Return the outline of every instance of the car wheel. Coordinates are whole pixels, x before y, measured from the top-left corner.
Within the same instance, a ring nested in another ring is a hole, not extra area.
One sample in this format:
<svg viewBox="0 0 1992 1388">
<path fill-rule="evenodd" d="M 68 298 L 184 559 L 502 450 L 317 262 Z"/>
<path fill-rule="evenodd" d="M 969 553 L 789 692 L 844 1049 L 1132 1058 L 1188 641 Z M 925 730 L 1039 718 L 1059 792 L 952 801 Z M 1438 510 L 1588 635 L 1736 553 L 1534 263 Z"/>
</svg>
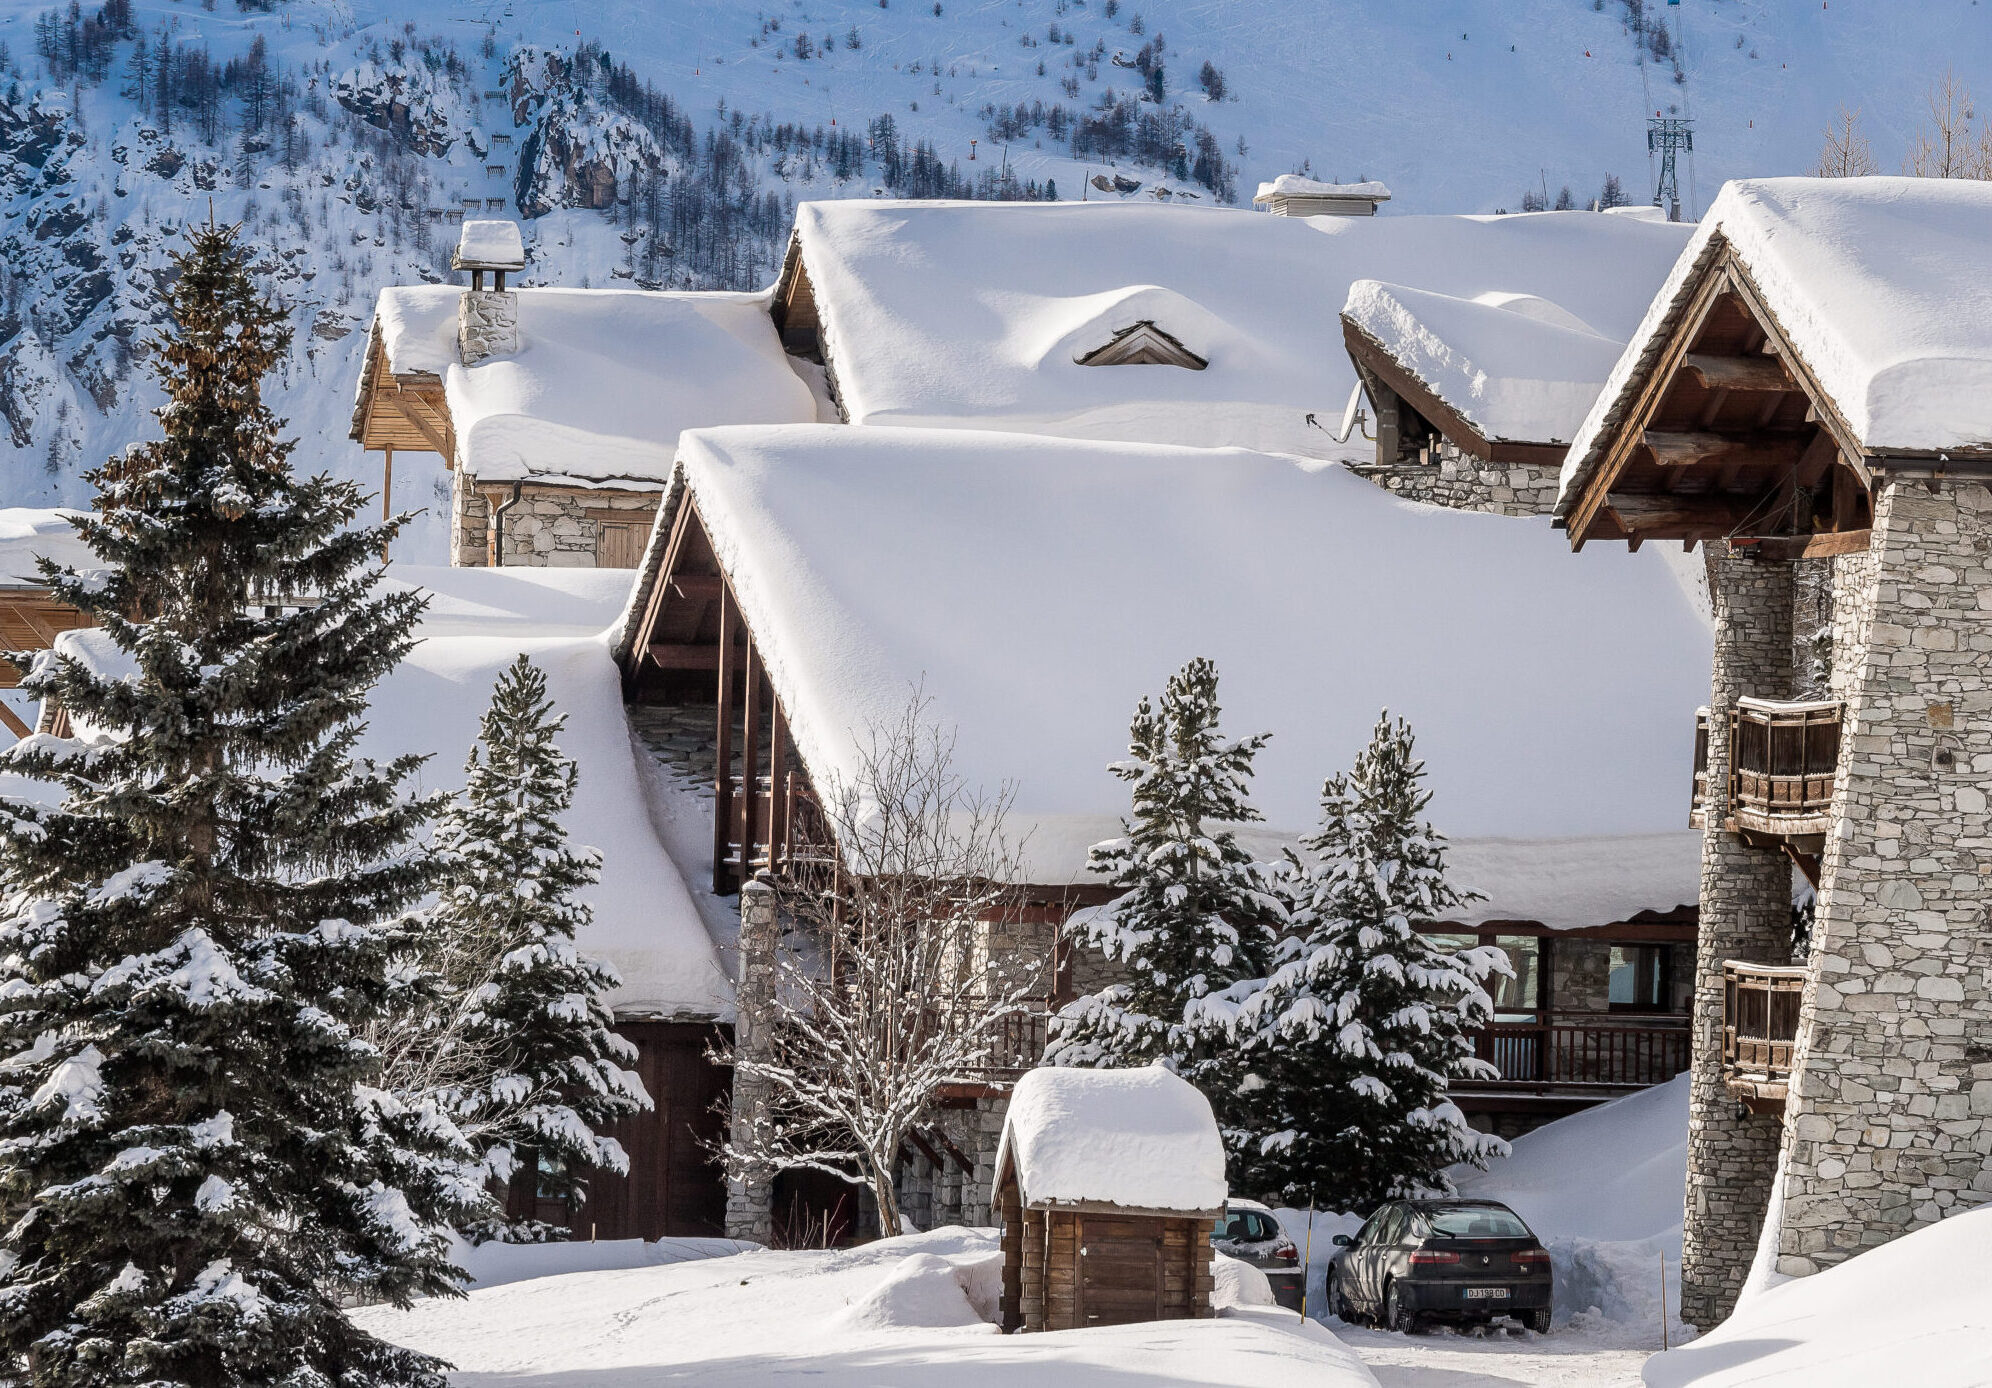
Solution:
<svg viewBox="0 0 1992 1388">
<path fill-rule="evenodd" d="M 1400 1295 L 1397 1287 L 1394 1283 L 1386 1288 L 1383 1318 L 1385 1328 L 1391 1331 L 1408 1335 L 1417 1333 L 1417 1318 Z"/>
<path fill-rule="evenodd" d="M 1330 1314 L 1346 1323 L 1353 1324 L 1357 1323 L 1357 1316 L 1341 1286 L 1339 1279 L 1331 1277 L 1329 1282 L 1328 1297 Z"/>
<path fill-rule="evenodd" d="M 1529 1329 L 1539 1334 L 1546 1334 L 1550 1331 L 1552 1322 L 1552 1308 L 1545 1307 L 1528 1312 L 1525 1323 Z"/>
</svg>

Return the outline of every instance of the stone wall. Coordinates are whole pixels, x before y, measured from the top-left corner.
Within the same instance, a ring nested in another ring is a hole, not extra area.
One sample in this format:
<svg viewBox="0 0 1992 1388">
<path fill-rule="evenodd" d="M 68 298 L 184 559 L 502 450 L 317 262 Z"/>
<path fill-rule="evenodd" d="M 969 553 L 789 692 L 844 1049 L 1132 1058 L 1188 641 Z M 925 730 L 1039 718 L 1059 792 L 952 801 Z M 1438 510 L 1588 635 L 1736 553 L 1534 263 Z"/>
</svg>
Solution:
<svg viewBox="0 0 1992 1388">
<path fill-rule="evenodd" d="M 766 1054 L 765 1023 L 774 996 L 776 968 L 775 949 L 778 921 L 775 891 L 763 881 L 749 881 L 742 887 L 736 996 L 735 1049 L 743 1057 Z M 770 1244 L 773 1233 L 773 1180 L 768 1175 L 731 1175 L 727 1181 L 726 1237 Z M 743 1144 L 766 1109 L 766 1083 L 745 1077 L 735 1070 L 729 1119 L 730 1140 Z"/>
<path fill-rule="evenodd" d="M 1992 823 L 1985 782 L 1992 769 L 1992 496 L 1981 484 L 1946 482 L 1934 493 L 1919 479 L 1890 478 L 1880 487 L 1870 552 L 1842 561 L 1835 627 L 1835 681 L 1848 706 L 1806 992 L 1785 1124 L 1781 1223 L 1774 1251 L 1778 1272 L 1803 1276 L 1992 1197 Z"/>
<path fill-rule="evenodd" d="M 1776 1168 L 1781 1126 L 1777 1116 L 1740 1113 L 1722 1076 L 1723 961 L 1733 959 L 1785 964 L 1790 958 L 1791 865 L 1780 853 L 1749 847 L 1722 827 L 1722 814 L 1710 814 L 1705 828 L 1693 1010 L 1688 1173 L 1684 1219 L 1682 1316 L 1703 1329 L 1727 1317 L 1753 1260 Z M 1709 560 L 1715 632 L 1710 708 L 1711 728 L 1726 728 L 1729 710 L 1739 695 L 1782 697 L 1790 691 L 1794 587 L 1792 564 L 1724 554 Z M 1709 742 L 1708 785 L 1726 786 L 1730 761 L 1727 736 Z"/>
<path fill-rule="evenodd" d="M 627 512 L 631 522 L 647 529 L 654 518 L 661 492 L 653 489 L 583 488 L 526 483 L 521 486 L 519 502 L 506 509 L 503 519 L 503 565 L 558 567 L 596 567 L 601 525 L 591 512 Z M 463 567 L 485 566 L 489 561 L 489 529 L 491 522 L 491 494 L 510 497 L 510 484 L 491 484 L 485 491 L 459 467 L 452 475 L 452 564 Z"/>
<path fill-rule="evenodd" d="M 1398 496 L 1457 509 L 1482 511 L 1521 516 L 1550 516 L 1559 492 L 1560 467 L 1548 464 L 1498 464 L 1472 458 L 1446 439 L 1436 438 L 1416 460 L 1389 464 L 1352 464 L 1350 470 Z"/>
</svg>

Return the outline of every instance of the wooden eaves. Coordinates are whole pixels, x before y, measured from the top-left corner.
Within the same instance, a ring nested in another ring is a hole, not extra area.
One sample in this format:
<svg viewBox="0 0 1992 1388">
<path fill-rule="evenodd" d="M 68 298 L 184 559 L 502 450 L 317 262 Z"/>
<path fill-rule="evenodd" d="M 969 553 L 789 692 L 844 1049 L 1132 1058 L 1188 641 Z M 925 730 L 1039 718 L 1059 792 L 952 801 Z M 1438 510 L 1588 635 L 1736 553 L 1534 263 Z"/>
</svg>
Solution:
<svg viewBox="0 0 1992 1388">
<path fill-rule="evenodd" d="M 1698 258 L 1676 299 L 1646 344 L 1627 383 L 1609 405 L 1605 428 L 1578 464 L 1578 474 L 1558 518 L 1577 550 L 1590 540 L 1626 540 L 1633 549 L 1648 540 L 1715 541 L 1775 558 L 1821 557 L 1866 549 L 1872 518 L 1873 459 L 1790 340 L 1750 273 L 1720 236 L 1713 236 Z"/>
<path fill-rule="evenodd" d="M 1496 464 L 1560 465 L 1566 450 L 1562 443 L 1490 439 L 1401 363 L 1380 342 L 1346 315 L 1342 319 L 1346 349 L 1381 417 L 1387 403 L 1377 398 L 1383 391 L 1394 397 L 1399 409 L 1409 409 L 1434 430 L 1472 458 Z M 1394 439 L 1387 439 L 1380 450 L 1379 462 L 1394 462 L 1398 448 Z"/>
<path fill-rule="evenodd" d="M 371 329 L 349 433 L 366 451 L 423 451 L 441 454 L 447 467 L 454 467 L 455 435 L 441 376 L 432 372 L 394 372 L 388 359 L 377 318 Z"/>
</svg>

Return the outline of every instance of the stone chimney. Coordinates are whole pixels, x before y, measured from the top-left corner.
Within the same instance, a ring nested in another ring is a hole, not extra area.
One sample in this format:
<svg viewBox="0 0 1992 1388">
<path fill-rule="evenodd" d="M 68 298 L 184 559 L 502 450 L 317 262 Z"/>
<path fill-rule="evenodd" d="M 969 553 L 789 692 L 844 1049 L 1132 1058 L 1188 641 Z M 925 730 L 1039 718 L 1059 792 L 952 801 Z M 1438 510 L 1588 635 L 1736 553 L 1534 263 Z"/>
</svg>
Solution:
<svg viewBox="0 0 1992 1388">
<path fill-rule="evenodd" d="M 515 352 L 519 346 L 517 295 L 506 287 L 506 275 L 523 271 L 525 261 L 521 234 L 517 223 L 503 220 L 465 220 L 451 268 L 469 272 L 472 281 L 460 300 L 458 330 L 460 359 L 465 366 Z M 491 287 L 486 288 L 486 275 L 493 277 Z"/>
</svg>

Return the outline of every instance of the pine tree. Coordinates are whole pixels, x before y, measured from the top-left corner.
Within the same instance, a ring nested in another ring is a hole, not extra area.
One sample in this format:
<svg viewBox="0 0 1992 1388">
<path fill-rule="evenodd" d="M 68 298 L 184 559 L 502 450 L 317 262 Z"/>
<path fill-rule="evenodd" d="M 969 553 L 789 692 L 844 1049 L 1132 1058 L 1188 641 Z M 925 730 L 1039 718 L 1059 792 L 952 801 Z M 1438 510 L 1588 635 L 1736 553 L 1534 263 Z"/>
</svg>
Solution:
<svg viewBox="0 0 1992 1388">
<path fill-rule="evenodd" d="M 635 1048 L 612 1031 L 613 1018 L 600 997 L 621 983 L 610 966 L 583 958 L 573 944 L 591 913 L 575 894 L 597 881 L 599 857 L 592 849 L 570 849 L 562 819 L 573 802 L 577 768 L 554 744 L 566 715 L 554 715 L 544 673 L 523 654 L 499 679 L 467 767 L 467 786 L 440 822 L 432 849 L 440 865 L 439 901 L 429 921 L 429 938 L 440 951 L 439 971 L 451 997 L 440 1096 L 479 1151 L 484 1174 L 498 1183 L 511 1181 L 523 1161 L 535 1161 L 541 1197 L 585 1200 L 587 1171 L 600 1168 L 624 1175 L 629 1163 L 619 1144 L 599 1129 L 651 1106 L 639 1078 L 623 1066 L 635 1060 Z M 479 1230 L 518 1242 L 559 1236 L 558 1229 L 529 1220 Z"/>
<path fill-rule="evenodd" d="M 30 737 L 0 761 L 46 794 L 5 800 L 0 852 L 0 1054 L 0 1191 L 12 1218 L 0 1280 L 0 1377 L 37 1388 L 121 1385 L 441 1385 L 438 1363 L 352 1327 L 340 1307 L 348 1295 L 396 1302 L 457 1290 L 445 1230 L 482 1196 L 460 1179 L 470 1150 L 438 1114 L 409 1111 L 374 1085 L 380 1059 L 354 1028 L 397 1002 L 393 955 L 408 948 L 411 906 L 427 889 L 410 837 L 434 806 L 401 790 L 418 758 L 377 766 L 352 756 L 370 687 L 409 650 L 419 599 L 377 593 L 371 561 L 400 523 L 348 529 L 363 499 L 352 484 L 294 476 L 260 384 L 288 348 L 284 312 L 255 293 L 234 228 L 195 230 L 167 300 L 171 323 L 151 344 L 169 403 L 157 412 L 164 434 L 93 471 L 97 514 L 76 526 L 103 568 L 83 575 L 44 563 L 43 581 L 99 627 L 37 665 L 24 687 L 69 711 L 78 738 Z"/>
<path fill-rule="evenodd" d="M 1356 1212 L 1422 1189 L 1447 1190 L 1445 1168 L 1462 1160 L 1479 1165 L 1507 1150 L 1500 1140 L 1472 1130 L 1446 1095 L 1451 1079 L 1492 1077 L 1491 1067 L 1473 1058 L 1471 1032 L 1491 1021 L 1491 1003 L 1482 986 L 1490 973 L 1507 971 L 1498 949 L 1450 950 L 1415 927 L 1445 918 L 1474 899 L 1447 881 L 1444 840 L 1423 817 L 1430 800 L 1409 726 L 1384 714 L 1351 771 L 1328 779 L 1321 794 L 1321 828 L 1302 842 L 1311 858 L 1292 875 L 1291 932 L 1278 943 L 1270 976 L 1234 987 L 1218 1005 L 1237 1005 L 1231 1028 L 1250 1072 L 1250 1128 L 1231 1135 L 1243 1187 L 1263 1197 Z"/>
<path fill-rule="evenodd" d="M 1120 967 L 1122 980 L 1072 1002 L 1053 1019 L 1048 1063 L 1118 1069 L 1162 1061 L 1203 1089 L 1224 1121 L 1236 1095 L 1230 1048 L 1199 1009 L 1202 1000 L 1242 979 L 1262 976 L 1284 908 L 1227 826 L 1260 818 L 1245 798 L 1253 761 L 1270 734 L 1232 740 L 1218 732 L 1217 667 L 1200 657 L 1170 679 L 1157 707 L 1144 695 L 1131 722 L 1130 758 L 1109 768 L 1133 787 L 1133 812 L 1122 837 L 1092 846 L 1088 863 L 1121 893 L 1100 911 L 1076 918 L 1074 937 Z"/>
</svg>

